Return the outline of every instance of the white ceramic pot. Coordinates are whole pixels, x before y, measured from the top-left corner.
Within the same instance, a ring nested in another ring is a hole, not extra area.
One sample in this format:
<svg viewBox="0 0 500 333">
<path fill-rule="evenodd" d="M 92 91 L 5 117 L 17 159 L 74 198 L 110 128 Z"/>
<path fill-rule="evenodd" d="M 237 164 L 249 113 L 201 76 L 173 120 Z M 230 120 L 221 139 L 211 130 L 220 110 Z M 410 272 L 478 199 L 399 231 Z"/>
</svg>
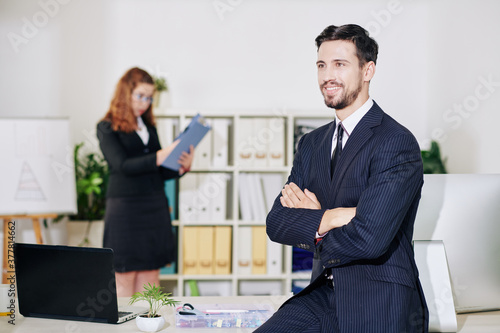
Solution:
<svg viewBox="0 0 500 333">
<path fill-rule="evenodd" d="M 137 316 L 136 319 L 136 324 L 139 329 L 143 332 L 156 332 L 162 329 L 165 324 L 165 321 L 163 317 L 158 317 L 152 318 Z"/>
</svg>

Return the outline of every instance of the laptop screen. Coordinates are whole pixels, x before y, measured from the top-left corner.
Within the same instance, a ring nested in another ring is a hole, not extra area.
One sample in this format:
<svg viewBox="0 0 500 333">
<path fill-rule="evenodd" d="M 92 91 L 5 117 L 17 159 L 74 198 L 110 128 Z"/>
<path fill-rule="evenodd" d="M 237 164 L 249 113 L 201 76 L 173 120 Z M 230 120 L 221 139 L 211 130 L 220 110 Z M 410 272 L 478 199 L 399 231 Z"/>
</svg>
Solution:
<svg viewBox="0 0 500 333">
<path fill-rule="evenodd" d="M 20 313 L 24 316 L 116 323 L 118 319 L 118 315 L 115 278 L 113 264 L 113 253 L 111 249 L 58 246 L 30 244 L 15 243 L 14 247 L 15 255 L 15 267 Z"/>
</svg>

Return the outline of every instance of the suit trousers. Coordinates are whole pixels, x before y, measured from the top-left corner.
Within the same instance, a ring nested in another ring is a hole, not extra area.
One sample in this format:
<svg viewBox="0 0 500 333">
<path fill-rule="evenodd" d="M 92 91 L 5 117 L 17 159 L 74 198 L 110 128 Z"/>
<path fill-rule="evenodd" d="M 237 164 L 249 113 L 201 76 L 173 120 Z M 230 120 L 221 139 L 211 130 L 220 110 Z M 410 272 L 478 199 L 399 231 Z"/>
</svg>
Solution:
<svg viewBox="0 0 500 333">
<path fill-rule="evenodd" d="M 285 303 L 273 316 L 254 332 L 259 333 L 339 333 L 335 301 L 335 292 L 330 280 L 329 280 L 305 294 L 299 294 Z"/>
</svg>

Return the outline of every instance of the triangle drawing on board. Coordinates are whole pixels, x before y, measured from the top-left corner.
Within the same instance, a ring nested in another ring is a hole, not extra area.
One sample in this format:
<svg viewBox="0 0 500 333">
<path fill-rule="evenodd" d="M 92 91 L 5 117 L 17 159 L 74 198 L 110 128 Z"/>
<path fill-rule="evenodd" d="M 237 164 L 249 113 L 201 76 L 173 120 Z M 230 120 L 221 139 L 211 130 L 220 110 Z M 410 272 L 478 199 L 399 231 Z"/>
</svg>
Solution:
<svg viewBox="0 0 500 333">
<path fill-rule="evenodd" d="M 28 163 L 25 161 L 22 168 L 19 182 L 17 190 L 15 197 L 16 200 L 20 200 L 45 201 L 46 198 L 36 178 L 36 177 Z"/>
</svg>

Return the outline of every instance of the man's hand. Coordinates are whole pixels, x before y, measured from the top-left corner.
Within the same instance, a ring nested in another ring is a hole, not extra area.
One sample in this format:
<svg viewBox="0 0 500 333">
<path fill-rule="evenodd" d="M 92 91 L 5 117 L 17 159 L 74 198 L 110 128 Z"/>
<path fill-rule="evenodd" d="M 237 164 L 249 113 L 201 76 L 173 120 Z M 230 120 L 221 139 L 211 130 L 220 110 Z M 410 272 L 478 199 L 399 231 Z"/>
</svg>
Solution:
<svg viewBox="0 0 500 333">
<path fill-rule="evenodd" d="M 343 207 L 338 207 L 340 208 L 336 208 L 328 210 L 324 214 L 317 232 L 322 235 L 331 230 L 340 227 L 349 223 L 353 219 L 356 214 L 356 207 L 347 208 Z"/>
<path fill-rule="evenodd" d="M 321 209 L 321 205 L 317 198 L 316 198 L 315 194 L 306 189 L 303 191 L 295 184 L 292 182 L 284 186 L 282 190 L 282 196 L 280 197 L 280 201 L 283 207 L 292 208 Z"/>
</svg>

